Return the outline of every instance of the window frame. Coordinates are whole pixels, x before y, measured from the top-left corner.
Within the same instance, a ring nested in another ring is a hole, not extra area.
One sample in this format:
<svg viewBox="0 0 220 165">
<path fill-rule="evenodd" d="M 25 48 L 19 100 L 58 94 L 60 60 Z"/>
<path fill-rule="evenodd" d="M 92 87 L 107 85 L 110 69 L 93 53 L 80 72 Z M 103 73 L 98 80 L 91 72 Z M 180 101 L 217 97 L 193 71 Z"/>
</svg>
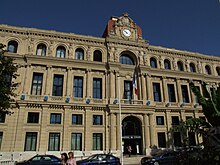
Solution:
<svg viewBox="0 0 220 165">
<path fill-rule="evenodd" d="M 93 78 L 93 98 L 96 99 L 102 99 L 102 78 Z"/>
<path fill-rule="evenodd" d="M 127 54 L 121 54 L 120 57 L 119 62 L 120 60 L 120 64 L 129 65 L 135 65 L 134 59 L 129 55 Z"/>
<path fill-rule="evenodd" d="M 83 98 L 83 77 L 81 76 L 74 76 L 73 91 L 73 96 L 77 98 Z"/>
<path fill-rule="evenodd" d="M 96 150 L 103 150 L 103 134 L 101 133 L 93 133 L 93 148 L 91 149 Z"/>
<path fill-rule="evenodd" d="M 36 55 L 41 56 L 46 56 L 46 54 L 47 46 L 43 43 L 41 43 L 37 45 L 36 51 Z"/>
<path fill-rule="evenodd" d="M 18 49 L 18 42 L 14 40 L 12 40 L 8 42 L 7 47 L 7 51 L 11 53 L 17 53 Z M 11 48 L 10 49 L 10 47 L 11 47 Z M 13 47 L 13 48 L 12 49 L 12 47 Z"/>
<path fill-rule="evenodd" d="M 33 74 L 32 81 L 31 91 L 31 95 L 40 95 L 42 94 L 43 84 L 43 73 L 34 72 Z"/>
<path fill-rule="evenodd" d="M 53 83 L 53 87 L 52 96 L 63 96 L 63 88 L 64 82 L 63 84 L 64 80 L 64 75 L 58 74 L 54 74 Z M 59 84 L 55 84 L 56 80 L 58 83 Z"/>
<path fill-rule="evenodd" d="M 71 150 L 82 151 L 82 133 L 77 133 L 73 132 L 71 135 Z M 75 136 L 77 138 L 74 138 L 74 134 Z"/>
<path fill-rule="evenodd" d="M 61 58 L 65 58 L 66 56 L 66 48 L 63 46 L 58 46 L 56 50 L 56 57 Z"/>
<path fill-rule="evenodd" d="M 156 116 L 156 124 L 159 125 L 165 125 L 165 121 L 164 123 L 165 119 L 164 121 L 164 116 Z"/>
<path fill-rule="evenodd" d="M 39 112 L 28 112 L 27 123 L 33 123 L 38 124 L 39 122 Z"/>
<path fill-rule="evenodd" d="M 181 86 L 182 98 L 183 103 L 190 103 L 190 101 L 188 87 L 189 86 L 185 85 L 182 84 Z"/>
<path fill-rule="evenodd" d="M 84 55 L 85 57 L 84 53 L 84 50 L 81 48 L 77 48 L 75 51 L 75 59 L 78 60 L 84 60 Z"/>
<path fill-rule="evenodd" d="M 37 147 L 36 149 L 37 146 L 38 132 L 26 132 L 25 139 L 24 151 L 36 151 Z M 29 142 L 30 144 L 29 146 L 28 141 Z M 30 142 L 29 141 L 30 140 Z"/>
<path fill-rule="evenodd" d="M 83 115 L 81 114 L 72 114 L 72 125 L 82 125 L 83 123 Z M 75 121 L 74 123 L 74 116 L 76 120 Z"/>
<path fill-rule="evenodd" d="M 167 84 L 167 88 L 169 101 L 171 103 L 172 102 L 176 102 L 176 96 L 175 89 L 175 85 L 173 84 Z"/>
<path fill-rule="evenodd" d="M 95 50 L 93 54 L 93 61 L 100 62 L 102 62 L 102 52 L 99 50 Z"/>
<path fill-rule="evenodd" d="M 152 83 L 153 87 L 153 91 L 154 101 L 157 102 L 162 102 L 162 98 L 161 91 L 160 83 L 158 82 L 154 82 Z"/>
<path fill-rule="evenodd" d="M 60 133 L 58 132 L 49 132 L 48 145 L 48 151 L 60 151 Z"/>
<path fill-rule="evenodd" d="M 93 115 L 93 125 L 103 125 L 103 115 Z"/>
<path fill-rule="evenodd" d="M 50 113 L 50 124 L 61 124 L 62 122 L 62 114 L 60 113 Z"/>
</svg>

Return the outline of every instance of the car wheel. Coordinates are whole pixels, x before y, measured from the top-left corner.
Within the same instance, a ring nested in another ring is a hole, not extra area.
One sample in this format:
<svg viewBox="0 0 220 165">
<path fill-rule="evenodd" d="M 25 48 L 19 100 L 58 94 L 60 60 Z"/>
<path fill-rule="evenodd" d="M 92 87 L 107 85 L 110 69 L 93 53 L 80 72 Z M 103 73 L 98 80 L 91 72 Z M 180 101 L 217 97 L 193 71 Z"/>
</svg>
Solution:
<svg viewBox="0 0 220 165">
<path fill-rule="evenodd" d="M 154 165 L 159 165 L 159 162 L 154 162 Z"/>
</svg>

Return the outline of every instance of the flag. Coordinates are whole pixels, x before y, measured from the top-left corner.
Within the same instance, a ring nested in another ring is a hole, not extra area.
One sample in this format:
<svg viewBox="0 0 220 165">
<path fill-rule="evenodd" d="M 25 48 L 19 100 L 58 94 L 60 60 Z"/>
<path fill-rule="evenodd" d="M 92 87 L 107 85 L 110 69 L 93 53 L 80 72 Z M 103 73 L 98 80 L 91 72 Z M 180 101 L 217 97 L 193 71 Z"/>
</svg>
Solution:
<svg viewBox="0 0 220 165">
<path fill-rule="evenodd" d="M 138 95 L 137 81 L 137 78 L 135 72 L 133 76 L 133 81 L 132 81 L 134 89 L 135 89 L 135 94 Z"/>
</svg>

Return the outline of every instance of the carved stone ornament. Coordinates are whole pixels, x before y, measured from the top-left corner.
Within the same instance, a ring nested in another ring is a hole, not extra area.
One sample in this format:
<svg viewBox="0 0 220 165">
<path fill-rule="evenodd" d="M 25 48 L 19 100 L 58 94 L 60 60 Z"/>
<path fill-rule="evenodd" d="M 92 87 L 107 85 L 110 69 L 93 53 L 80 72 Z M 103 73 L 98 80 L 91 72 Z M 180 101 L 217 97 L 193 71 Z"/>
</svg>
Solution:
<svg viewBox="0 0 220 165">
<path fill-rule="evenodd" d="M 130 28 L 135 28 L 135 24 L 133 20 L 130 18 L 129 19 L 128 13 L 124 13 L 120 18 L 119 16 L 118 22 L 117 20 L 116 26 L 122 27 L 123 26 L 132 27 Z"/>
</svg>

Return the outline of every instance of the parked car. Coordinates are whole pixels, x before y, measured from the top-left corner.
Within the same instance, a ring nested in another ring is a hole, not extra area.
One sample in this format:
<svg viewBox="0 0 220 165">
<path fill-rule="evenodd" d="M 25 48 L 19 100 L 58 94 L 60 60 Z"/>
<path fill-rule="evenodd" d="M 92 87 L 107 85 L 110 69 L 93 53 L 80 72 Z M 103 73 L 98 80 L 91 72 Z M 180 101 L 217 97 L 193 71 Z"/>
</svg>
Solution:
<svg viewBox="0 0 220 165">
<path fill-rule="evenodd" d="M 20 162 L 16 162 L 16 165 L 61 165 L 62 163 L 61 164 L 61 159 L 53 155 L 36 155 L 33 157 L 28 160 L 27 160 Z"/>
<path fill-rule="evenodd" d="M 167 152 L 162 152 L 155 156 L 149 157 L 143 157 L 141 160 L 141 165 L 175 165 L 179 164 L 179 152 L 171 151 L 165 151 Z"/>
<path fill-rule="evenodd" d="M 78 165 L 121 165 L 120 160 L 119 158 L 109 154 L 95 154 L 93 155 L 92 155 L 86 159 L 80 160 L 76 162 L 77 164 Z"/>
</svg>

